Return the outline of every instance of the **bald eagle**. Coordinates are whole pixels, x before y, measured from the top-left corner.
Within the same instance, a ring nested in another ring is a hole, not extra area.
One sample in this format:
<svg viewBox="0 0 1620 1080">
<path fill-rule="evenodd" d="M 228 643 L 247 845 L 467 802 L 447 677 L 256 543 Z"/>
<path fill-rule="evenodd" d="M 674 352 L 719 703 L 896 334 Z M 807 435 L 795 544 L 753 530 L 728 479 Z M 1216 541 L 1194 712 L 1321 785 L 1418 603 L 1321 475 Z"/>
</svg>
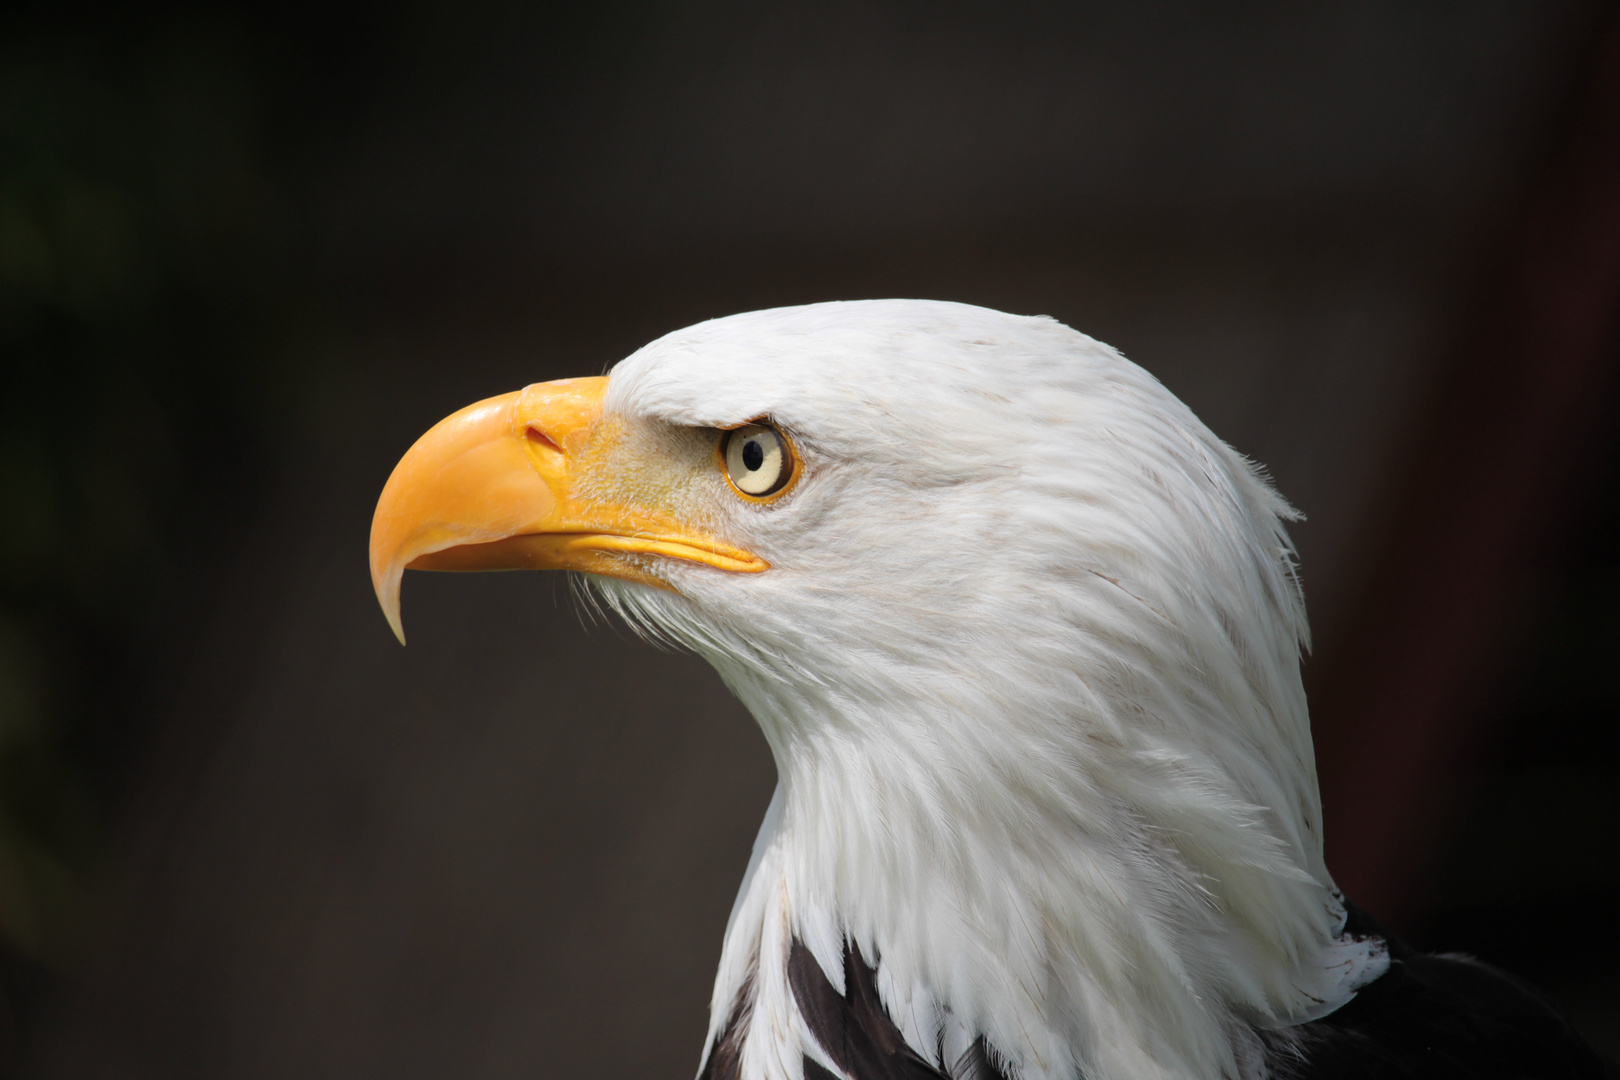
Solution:
<svg viewBox="0 0 1620 1080">
<path fill-rule="evenodd" d="M 953 303 L 894 300 L 819 304 L 736 315 L 670 333 L 598 377 L 545 383 L 471 405 L 436 425 L 403 456 L 381 496 L 370 537 L 373 585 L 397 635 L 402 570 L 570 569 L 584 572 L 605 602 L 638 628 L 701 653 L 754 715 L 773 753 L 779 778 L 726 930 L 699 1076 L 713 1080 L 1191 1080 L 1359 1077 L 1599 1076 L 1596 1060 L 1537 993 L 1473 960 L 1417 955 L 1341 896 L 1324 862 L 1321 814 L 1299 657 L 1309 632 L 1286 523 L 1297 516 L 1257 467 L 1222 442 L 1159 382 L 1109 347 L 1056 322 Z"/>
</svg>

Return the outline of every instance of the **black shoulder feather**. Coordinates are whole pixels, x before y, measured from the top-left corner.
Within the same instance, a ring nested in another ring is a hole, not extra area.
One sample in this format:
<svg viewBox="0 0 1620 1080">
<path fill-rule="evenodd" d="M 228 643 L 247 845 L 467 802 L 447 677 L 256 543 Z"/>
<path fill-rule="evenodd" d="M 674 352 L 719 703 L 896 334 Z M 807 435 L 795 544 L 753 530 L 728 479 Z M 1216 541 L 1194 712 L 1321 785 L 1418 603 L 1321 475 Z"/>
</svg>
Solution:
<svg viewBox="0 0 1620 1080">
<path fill-rule="evenodd" d="M 1271 1075 L 1278 1080 L 1580 1080 L 1602 1080 L 1606 1069 L 1557 1009 L 1536 991 L 1503 972 L 1464 956 L 1420 954 L 1388 933 L 1352 904 L 1348 933 L 1382 938 L 1389 944 L 1390 968 L 1346 1005 L 1323 1019 L 1279 1032 L 1263 1033 Z"/>
</svg>

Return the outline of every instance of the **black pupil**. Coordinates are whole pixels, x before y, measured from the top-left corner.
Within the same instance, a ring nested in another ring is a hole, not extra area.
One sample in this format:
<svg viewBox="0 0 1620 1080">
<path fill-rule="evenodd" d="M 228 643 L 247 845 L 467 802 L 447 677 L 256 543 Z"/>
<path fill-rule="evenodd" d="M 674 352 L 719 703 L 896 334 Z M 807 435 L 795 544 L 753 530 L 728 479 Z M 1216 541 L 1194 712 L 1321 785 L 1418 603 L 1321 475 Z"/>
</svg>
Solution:
<svg viewBox="0 0 1620 1080">
<path fill-rule="evenodd" d="M 756 471 L 763 465 L 765 454 L 760 442 L 756 437 L 746 441 L 741 455 L 743 465 L 749 472 Z"/>
</svg>

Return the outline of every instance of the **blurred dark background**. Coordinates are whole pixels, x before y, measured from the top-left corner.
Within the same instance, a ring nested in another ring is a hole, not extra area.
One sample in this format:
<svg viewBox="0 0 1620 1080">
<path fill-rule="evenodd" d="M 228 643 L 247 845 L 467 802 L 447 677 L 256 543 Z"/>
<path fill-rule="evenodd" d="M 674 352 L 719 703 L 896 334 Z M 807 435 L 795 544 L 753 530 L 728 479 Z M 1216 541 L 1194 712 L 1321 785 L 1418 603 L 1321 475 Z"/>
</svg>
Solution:
<svg viewBox="0 0 1620 1080">
<path fill-rule="evenodd" d="M 364 552 L 371 507 L 396 457 L 435 419 L 471 400 L 549 378 L 596 373 L 658 333 L 737 310 L 838 298 L 918 295 L 1051 315 L 1122 348 L 1272 474 L 1309 519 L 1296 530 L 1317 639 L 1308 666 L 1334 870 L 1347 891 L 1425 947 L 1467 950 L 1537 980 L 1611 1056 L 1620 1054 L 1620 862 L 1620 428 L 1613 422 L 1620 307 L 1620 29 L 1611 6 L 1584 0 L 1338 3 L 943 3 L 339 4 L 311 17 L 272 4 L 143 6 L 14 6 L 0 32 L 0 1077 L 689 1076 L 695 1068 L 720 932 L 774 778 L 764 742 L 704 665 L 580 616 L 564 583 L 548 575 L 412 576 L 405 593 L 411 648 L 395 645 L 371 595 Z"/>
</svg>

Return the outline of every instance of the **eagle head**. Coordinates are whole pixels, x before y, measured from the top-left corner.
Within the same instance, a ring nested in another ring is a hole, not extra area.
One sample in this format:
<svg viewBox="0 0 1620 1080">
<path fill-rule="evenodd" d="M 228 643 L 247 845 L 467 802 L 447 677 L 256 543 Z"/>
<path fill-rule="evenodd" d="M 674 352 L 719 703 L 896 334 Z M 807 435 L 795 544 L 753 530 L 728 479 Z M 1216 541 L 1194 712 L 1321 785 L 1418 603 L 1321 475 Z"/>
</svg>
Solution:
<svg viewBox="0 0 1620 1080">
<path fill-rule="evenodd" d="M 864 973 L 905 1051 L 937 1074 L 1066 1078 L 1237 1077 L 1254 1070 L 1257 1032 L 1331 1012 L 1381 969 L 1377 946 L 1343 936 L 1345 911 L 1323 862 L 1320 809 L 1299 659 L 1309 631 L 1285 522 L 1297 517 L 1254 465 L 1220 440 L 1154 378 L 1109 347 L 1048 318 L 1022 317 L 955 303 L 892 300 L 819 304 L 734 315 L 674 332 L 633 353 L 604 377 L 545 383 L 470 406 L 431 429 L 400 461 L 378 505 L 370 546 L 375 587 L 396 633 L 403 569 L 565 568 L 582 571 L 603 600 L 641 630 L 701 653 L 753 713 L 773 752 L 780 779 L 726 934 L 705 1061 L 751 1079 L 856 1074 L 806 1004 L 805 963 L 840 996 Z"/>
</svg>

